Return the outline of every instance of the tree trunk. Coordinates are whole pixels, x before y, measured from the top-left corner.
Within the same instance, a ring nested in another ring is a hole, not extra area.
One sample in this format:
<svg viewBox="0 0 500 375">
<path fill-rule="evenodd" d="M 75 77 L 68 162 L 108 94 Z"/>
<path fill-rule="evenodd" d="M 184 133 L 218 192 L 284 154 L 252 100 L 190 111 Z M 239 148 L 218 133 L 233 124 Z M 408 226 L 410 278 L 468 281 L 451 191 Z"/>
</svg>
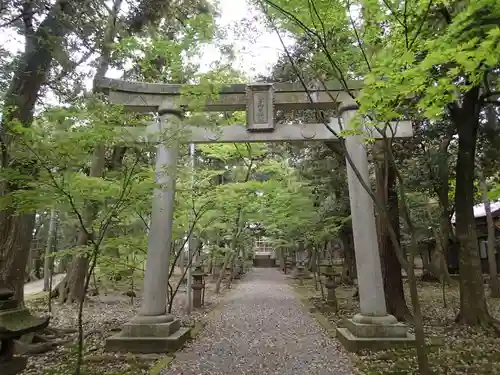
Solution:
<svg viewBox="0 0 500 375">
<path fill-rule="evenodd" d="M 478 177 L 484 206 L 486 215 L 488 235 L 487 240 L 487 251 L 489 270 L 490 280 L 489 282 L 491 297 L 496 298 L 500 298 L 500 286 L 498 278 L 498 273 L 496 255 L 496 249 L 495 226 L 491 211 L 491 206 L 488 197 L 488 189 L 484 175 L 482 171 L 478 169 Z"/>
<path fill-rule="evenodd" d="M 396 176 L 394 168 L 385 155 L 384 141 L 379 141 L 375 143 L 374 154 L 376 161 L 376 193 L 380 201 L 384 203 L 390 222 L 386 222 L 383 216 L 379 214 L 377 216 L 377 229 L 380 255 L 386 302 L 388 313 L 394 315 L 399 321 L 411 320 L 411 314 L 406 304 L 403 286 L 402 275 L 402 269 L 388 231 L 388 225 L 391 225 L 394 230 L 399 242 L 400 238 L 400 223 L 398 201 L 398 195 L 395 187 L 396 181 Z"/>
<path fill-rule="evenodd" d="M 353 245 L 352 230 L 343 230 L 341 234 L 341 239 L 343 250 L 344 262 L 343 260 L 342 282 L 348 285 L 353 285 L 354 280 L 357 278 L 357 274 L 355 256 L 354 246 Z"/>
<path fill-rule="evenodd" d="M 455 198 L 456 220 L 456 231 L 459 245 L 460 308 L 457 320 L 468 325 L 476 325 L 489 326 L 492 321 L 487 308 L 476 233 L 475 221 L 473 212 L 474 200 L 475 155 L 478 129 L 479 125 L 479 87 L 474 87 L 465 93 L 461 107 L 457 103 L 451 111 L 453 121 L 458 131 L 458 154 L 456 168 L 456 185 Z"/>
<path fill-rule="evenodd" d="M 70 303 L 80 301 L 84 296 L 84 289 L 85 278 L 88 272 L 89 258 L 87 254 L 74 254 L 69 270 L 65 278 L 60 284 L 57 292 L 60 303 L 65 302 Z M 97 214 L 98 208 L 94 202 L 87 202 L 85 205 L 83 215 L 82 214 L 84 228 L 80 228 L 76 246 L 79 247 L 85 247 L 89 245 L 90 237 L 93 223 Z M 104 171 L 105 153 L 105 147 L 101 145 L 95 148 L 94 158 L 89 175 L 92 177 L 100 177 Z"/>
<path fill-rule="evenodd" d="M 10 150 L 14 147 L 11 129 L 11 124 L 18 121 L 25 127 L 30 127 L 32 123 L 35 104 L 38 98 L 41 86 L 45 82 L 54 55 L 66 34 L 70 31 L 69 26 L 72 22 L 63 22 L 64 14 L 72 14 L 72 2 L 65 0 L 58 0 L 50 9 L 47 15 L 36 31 L 27 29 L 25 50 L 20 59 L 8 89 L 4 97 L 4 108 L 13 108 L 3 113 L 0 129 L 1 169 L 11 168 L 16 169 L 26 175 L 36 176 L 36 171 L 29 167 L 18 165 L 11 158 Z M 0 258 L 5 265 L 2 269 L 0 282 L 4 283 L 15 291 L 15 298 L 21 301 L 23 297 L 24 275 L 30 249 L 35 217 L 35 213 L 16 213 L 16 209 L 12 207 L 0 212 Z M 23 187 L 8 184 L 2 184 L 0 196 L 4 197 Z M 28 7 L 22 17 L 28 23 L 32 23 L 32 10 Z"/>
<path fill-rule="evenodd" d="M 181 276 L 181 285 L 184 285 L 184 282 L 185 280 L 183 275 L 185 274 L 185 250 L 184 248 L 180 248 L 179 251 L 180 252 L 179 255 L 177 265 L 179 267 Z"/>
<path fill-rule="evenodd" d="M 433 249 L 428 246 L 425 250 L 421 252 L 424 270 L 422 277 L 422 280 L 427 281 L 434 281 L 439 280 L 443 283 L 451 284 L 451 278 L 448 271 L 447 262 L 447 254 L 450 230 L 449 216 L 447 206 L 447 204 L 441 206 L 442 210 L 441 214 L 440 227 L 439 231 L 432 227 L 433 235 L 435 239 L 435 245 Z M 429 221 L 432 221 L 432 211 L 429 203 L 427 206 L 427 213 Z"/>
<path fill-rule="evenodd" d="M 316 271 L 316 266 L 317 262 L 316 259 L 318 256 L 317 252 L 316 247 L 313 248 L 310 244 L 311 248 L 309 262 L 309 263 L 308 267 L 311 272 L 315 273 Z"/>
<path fill-rule="evenodd" d="M 218 294 L 220 293 L 220 287 L 226 271 L 226 268 L 228 265 L 232 254 L 230 249 L 227 249 L 227 250 L 223 264 L 219 272 L 218 279 L 217 277 L 215 288 L 215 293 Z"/>
<path fill-rule="evenodd" d="M 50 211 L 49 232 L 47 238 L 47 246 L 45 249 L 45 254 L 43 260 L 43 290 L 46 292 L 50 291 L 50 279 L 52 276 L 52 271 L 54 267 L 54 258 L 52 254 L 54 248 L 56 229 L 56 210 L 52 209 Z"/>
<path fill-rule="evenodd" d="M 209 256 L 208 270 L 207 271 L 206 270 L 207 274 L 211 274 L 212 272 L 214 260 L 214 250 L 213 247 L 210 251 Z"/>
<path fill-rule="evenodd" d="M 3 265 L 0 269 L 1 281 L 3 281 L 8 288 L 14 291 L 16 300 L 23 301 L 24 297 L 24 272 L 28 259 L 31 240 L 31 233 L 33 232 L 35 220 L 35 213 L 16 215 L 12 212 L 5 211 L 0 213 L 1 217 L 0 242 L 4 254 Z"/>
<path fill-rule="evenodd" d="M 74 256 L 68 273 L 59 290 L 59 300 L 70 302 L 83 300 L 85 291 L 85 278 L 88 272 L 89 264 L 89 258 L 86 254 L 82 255 L 79 254 Z M 95 81 L 104 77 L 109 67 L 110 63 L 112 49 L 116 34 L 116 21 L 122 4 L 122 0 L 115 0 L 108 16 L 106 26 L 102 40 L 101 49 L 101 53 L 99 58 L 95 76 Z M 80 223 L 80 230 L 76 246 L 88 246 L 91 238 L 93 225 L 99 209 L 94 201 L 87 201 L 83 209 L 83 223 Z M 106 165 L 105 150 L 105 146 L 101 144 L 96 146 L 94 153 L 94 157 L 89 174 L 90 177 L 102 177 Z M 125 152 L 123 147 L 118 147 L 113 150 L 112 165 L 114 167 L 120 166 Z M 96 91 L 95 84 L 92 91 Z"/>
<path fill-rule="evenodd" d="M 231 271 L 231 272 L 228 278 L 227 277 L 226 288 L 230 289 L 235 273 L 235 261 L 237 258 L 237 253 L 234 249 L 233 251 L 234 251 L 231 257 L 230 258 L 229 264 Z"/>
<path fill-rule="evenodd" d="M 282 246 L 278 251 L 279 262 L 280 266 L 280 270 L 283 272 L 285 272 L 286 267 L 286 263 L 284 253 L 284 249 Z"/>
<path fill-rule="evenodd" d="M 449 209 L 443 209 L 441 216 L 439 236 L 440 241 L 439 254 L 439 259 L 440 273 L 443 281 L 449 284 L 451 283 L 451 278 L 448 269 L 448 251 L 451 231 L 451 227 Z"/>
</svg>

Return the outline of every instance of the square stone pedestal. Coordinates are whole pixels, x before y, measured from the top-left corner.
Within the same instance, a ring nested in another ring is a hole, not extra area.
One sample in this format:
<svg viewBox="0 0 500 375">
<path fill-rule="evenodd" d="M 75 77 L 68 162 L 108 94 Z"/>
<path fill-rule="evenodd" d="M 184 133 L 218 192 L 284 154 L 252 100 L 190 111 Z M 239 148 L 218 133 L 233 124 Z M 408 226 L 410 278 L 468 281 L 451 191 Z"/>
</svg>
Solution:
<svg viewBox="0 0 500 375">
<path fill-rule="evenodd" d="M 106 339 L 105 344 L 105 350 L 111 352 L 121 352 L 146 354 L 155 353 L 168 353 L 176 351 L 181 348 L 190 337 L 190 328 L 181 327 L 180 320 L 176 319 L 165 322 L 151 322 L 136 320 L 135 319 L 124 325 L 121 332 Z"/>
<path fill-rule="evenodd" d="M 336 337 L 346 349 L 351 352 L 357 352 L 362 349 L 377 350 L 404 347 L 410 347 L 415 346 L 415 337 L 408 332 L 408 328 L 405 324 L 398 322 L 393 316 L 389 315 L 382 317 L 368 317 L 358 314 L 351 319 L 344 320 L 343 327 L 338 327 Z"/>
</svg>

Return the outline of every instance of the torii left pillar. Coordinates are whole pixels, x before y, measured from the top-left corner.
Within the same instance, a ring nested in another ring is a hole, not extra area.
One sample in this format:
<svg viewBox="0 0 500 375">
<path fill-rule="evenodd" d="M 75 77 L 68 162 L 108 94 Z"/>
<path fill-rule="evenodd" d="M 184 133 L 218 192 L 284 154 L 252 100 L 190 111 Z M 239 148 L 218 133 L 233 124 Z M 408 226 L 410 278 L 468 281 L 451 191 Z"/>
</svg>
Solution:
<svg viewBox="0 0 500 375">
<path fill-rule="evenodd" d="M 174 211 L 176 170 L 179 152 L 178 144 L 172 136 L 167 145 L 160 143 L 157 147 L 155 172 L 158 187 L 154 190 L 151 222 L 148 241 L 148 249 L 144 282 L 143 298 L 141 308 L 137 316 L 123 326 L 122 331 L 106 340 L 105 347 L 106 351 L 138 353 L 163 353 L 175 351 L 181 347 L 190 336 L 190 328 L 181 327 L 180 320 L 167 313 L 168 278 L 170 269 L 170 249 Z M 160 119 L 160 130 L 176 128 L 173 123 L 181 120 L 182 112 L 174 108 L 168 103 L 159 107 L 158 112 Z"/>
</svg>

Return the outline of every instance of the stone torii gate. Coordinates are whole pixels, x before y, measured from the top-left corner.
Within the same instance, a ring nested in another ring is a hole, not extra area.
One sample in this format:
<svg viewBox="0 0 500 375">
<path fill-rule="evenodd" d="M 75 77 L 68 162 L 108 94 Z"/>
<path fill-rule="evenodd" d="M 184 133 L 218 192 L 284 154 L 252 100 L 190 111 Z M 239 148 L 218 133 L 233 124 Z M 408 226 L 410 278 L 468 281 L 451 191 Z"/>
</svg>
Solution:
<svg viewBox="0 0 500 375">
<path fill-rule="evenodd" d="M 336 140 L 335 136 L 323 123 L 307 124 L 275 124 L 274 117 L 276 110 L 311 109 L 337 109 L 337 117 L 329 120 L 329 127 L 341 131 L 340 118 L 346 129 L 358 108 L 355 103 L 339 84 L 330 83 L 320 88 L 312 88 L 312 96 L 298 84 L 282 83 L 257 83 L 247 85 L 237 84 L 224 87 L 220 90 L 218 98 L 207 102 L 204 109 L 208 111 L 247 111 L 247 124 L 227 126 L 217 130 L 209 126 L 181 126 L 189 135 L 180 142 L 205 143 L 235 142 L 331 141 Z M 129 322 L 124 325 L 120 333 L 107 339 L 106 350 L 142 353 L 154 353 L 174 351 L 181 347 L 189 335 L 189 328 L 180 328 L 180 321 L 166 312 L 166 299 L 174 207 L 176 168 L 179 152 L 178 141 L 165 145 L 158 141 L 156 160 L 157 182 L 161 187 L 154 190 L 142 303 L 139 313 Z M 406 326 L 387 313 L 377 238 L 373 201 L 360 182 L 353 169 L 347 164 L 347 170 L 360 302 L 360 312 L 346 322 L 344 327 L 337 329 L 337 336 L 347 349 L 356 350 L 362 347 L 389 346 L 402 342 L 413 343 L 415 338 L 409 334 Z M 141 112 L 158 112 L 160 124 L 153 124 L 136 136 L 150 136 L 164 131 L 182 119 L 181 94 L 183 85 L 132 82 L 110 79 L 100 79 L 96 85 L 108 96 L 111 103 L 123 105 L 129 110 Z M 346 136 L 347 151 L 364 181 L 370 186 L 367 153 L 360 135 Z M 411 122 L 400 122 L 387 128 L 390 134 L 400 138 L 412 136 Z M 378 131 L 364 129 L 371 137 L 382 138 Z M 361 88 L 360 82 L 351 82 L 350 87 L 357 89 Z"/>
</svg>

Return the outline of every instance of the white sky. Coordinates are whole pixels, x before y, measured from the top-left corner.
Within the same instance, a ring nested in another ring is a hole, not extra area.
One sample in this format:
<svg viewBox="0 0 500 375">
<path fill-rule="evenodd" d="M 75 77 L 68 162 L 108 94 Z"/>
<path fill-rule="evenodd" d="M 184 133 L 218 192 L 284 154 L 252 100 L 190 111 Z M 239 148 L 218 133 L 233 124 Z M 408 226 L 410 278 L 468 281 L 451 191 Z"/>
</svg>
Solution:
<svg viewBox="0 0 500 375">
<path fill-rule="evenodd" d="M 268 73 L 277 60 L 283 48 L 278 36 L 275 32 L 267 29 L 264 25 L 265 17 L 262 12 L 249 5 L 246 0 L 219 0 L 219 4 L 221 16 L 218 21 L 219 25 L 232 29 L 228 36 L 235 46 L 236 50 L 236 60 L 235 67 L 246 73 L 250 78 L 256 75 Z M 213 49 L 207 49 L 206 58 L 213 61 L 217 59 L 217 52 Z M 293 44 L 292 39 L 281 35 L 287 47 Z M 253 27 L 248 27 L 249 22 Z"/>
<path fill-rule="evenodd" d="M 236 56 L 236 60 L 233 67 L 241 71 L 251 79 L 256 76 L 269 73 L 273 65 L 277 62 L 279 55 L 283 52 L 283 48 L 278 36 L 274 31 L 268 30 L 264 24 L 265 18 L 263 14 L 248 3 L 247 0 L 216 0 L 219 5 L 220 16 L 217 20 L 218 25 L 227 32 L 226 42 L 231 43 L 234 47 Z M 204 50 L 202 58 L 201 71 L 206 71 L 210 69 L 210 65 L 215 62 L 220 58 L 220 54 L 215 46 L 207 46 Z M 281 36 L 288 48 L 293 44 L 293 40 L 285 35 Z M 108 77 L 119 78 L 121 73 L 117 71 L 108 71 Z"/>
<path fill-rule="evenodd" d="M 233 45 L 236 53 L 236 60 L 233 67 L 242 71 L 250 80 L 255 76 L 268 73 L 283 50 L 280 40 L 274 31 L 269 30 L 264 26 L 265 16 L 244 0 L 218 0 L 220 13 L 217 23 L 227 31 L 227 42 Z M 3 30 L 0 34 L 1 41 L 5 48 L 14 51 L 19 51 L 23 46 L 22 38 L 12 33 L 8 33 Z M 220 55 L 215 46 L 206 46 L 202 58 L 201 71 L 206 71 L 210 69 L 210 65 L 219 59 Z M 121 71 L 110 70 L 106 76 L 116 78 L 121 78 Z M 293 40 L 282 35 L 288 47 L 293 44 Z"/>
</svg>

